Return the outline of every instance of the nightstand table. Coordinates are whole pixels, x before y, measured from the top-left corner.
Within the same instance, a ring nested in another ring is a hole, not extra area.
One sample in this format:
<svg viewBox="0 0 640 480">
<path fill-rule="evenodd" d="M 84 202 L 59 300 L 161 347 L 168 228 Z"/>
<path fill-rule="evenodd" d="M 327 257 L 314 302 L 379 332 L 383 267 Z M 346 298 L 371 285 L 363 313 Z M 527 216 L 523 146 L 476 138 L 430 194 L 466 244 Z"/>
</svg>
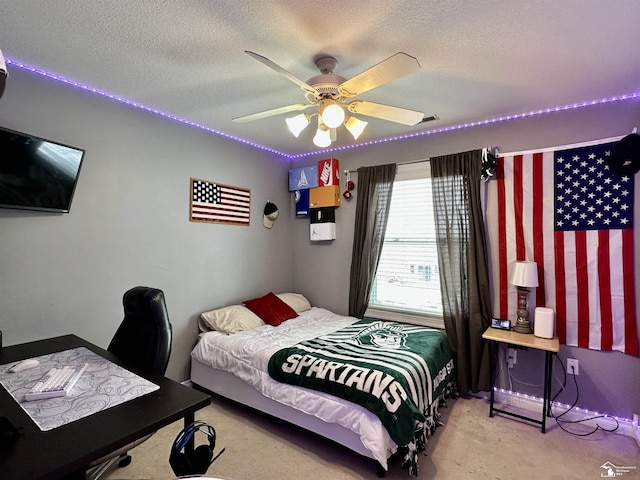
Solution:
<svg viewBox="0 0 640 480">
<path fill-rule="evenodd" d="M 545 434 L 546 428 L 546 417 L 551 415 L 551 391 L 553 360 L 553 354 L 559 352 L 559 340 L 556 336 L 550 339 L 538 337 L 532 334 L 524 334 L 511 331 L 497 329 L 490 327 L 483 333 L 482 338 L 490 342 L 492 364 L 491 365 L 491 375 L 490 409 L 489 416 L 493 418 L 494 412 L 500 413 L 536 423 L 541 425 L 541 432 Z M 501 343 L 540 350 L 545 352 L 545 365 L 542 419 L 540 420 L 500 409 L 494 407 L 495 379 L 495 366 L 493 360 L 495 356 L 495 347 Z"/>
</svg>

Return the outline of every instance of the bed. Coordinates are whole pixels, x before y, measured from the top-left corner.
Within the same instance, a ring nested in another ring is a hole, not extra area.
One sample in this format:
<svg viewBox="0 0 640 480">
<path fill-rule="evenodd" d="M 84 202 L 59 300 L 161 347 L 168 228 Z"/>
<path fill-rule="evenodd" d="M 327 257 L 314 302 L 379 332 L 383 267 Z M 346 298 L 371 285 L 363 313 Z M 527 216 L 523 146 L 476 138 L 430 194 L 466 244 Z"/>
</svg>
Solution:
<svg viewBox="0 0 640 480">
<path fill-rule="evenodd" d="M 378 320 L 359 320 L 353 317 L 339 315 L 319 307 L 311 307 L 304 296 L 297 294 L 269 294 L 270 302 L 280 302 L 276 310 L 284 304 L 290 309 L 283 319 L 271 321 L 272 305 L 265 309 L 254 308 L 253 300 L 262 301 L 267 296 L 201 314 L 199 318 L 200 339 L 191 354 L 191 380 L 195 385 L 318 434 L 376 461 L 378 475 L 382 477 L 388 468 L 388 458 L 400 450 L 405 456 L 406 468 L 413 474 L 417 473 L 417 452 L 424 449 L 424 443 L 438 424 L 438 407 L 445 397 L 453 394 L 453 363 L 445 335 L 438 330 Z M 364 349 L 369 351 L 376 371 L 382 370 L 379 351 L 388 351 L 394 357 L 407 348 L 401 331 L 426 332 L 438 353 L 436 361 L 411 360 L 411 371 L 416 371 L 426 365 L 427 374 L 414 374 L 421 377 L 419 393 L 414 384 L 403 384 L 409 395 L 410 408 L 421 410 L 414 417 L 414 436 L 411 442 L 395 442 L 399 434 L 394 427 L 403 423 L 373 413 L 381 408 L 364 401 L 365 406 L 337 396 L 343 394 L 337 389 L 358 390 L 358 396 L 378 387 L 376 397 L 386 399 L 386 409 L 398 396 L 389 395 L 394 380 L 372 379 L 372 369 L 348 364 L 342 347 L 347 344 L 364 343 Z M 330 351 L 329 345 L 337 338 L 340 345 L 331 358 L 308 360 Z M 309 377 L 334 380 L 325 386 L 308 386 Z M 376 341 L 383 342 L 385 336 L 400 338 L 400 349 L 396 338 L 395 345 L 373 345 Z M 368 341 L 357 340 L 353 332 L 363 332 Z"/>
</svg>

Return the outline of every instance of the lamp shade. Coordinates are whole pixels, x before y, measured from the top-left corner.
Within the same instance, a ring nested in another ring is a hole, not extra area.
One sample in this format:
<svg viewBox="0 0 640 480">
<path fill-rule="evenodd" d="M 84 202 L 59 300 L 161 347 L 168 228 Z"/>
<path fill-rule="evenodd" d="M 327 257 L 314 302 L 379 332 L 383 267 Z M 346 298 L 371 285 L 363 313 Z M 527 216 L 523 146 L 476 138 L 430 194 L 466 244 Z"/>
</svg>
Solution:
<svg viewBox="0 0 640 480">
<path fill-rule="evenodd" d="M 313 139 L 314 144 L 319 147 L 324 148 L 330 146 L 332 141 L 330 129 L 323 125 L 319 125 L 315 135 Z"/>
<path fill-rule="evenodd" d="M 347 129 L 352 135 L 355 140 L 361 135 L 365 128 L 368 124 L 368 122 L 362 121 L 354 117 L 349 116 L 344 124 Z"/>
<path fill-rule="evenodd" d="M 521 287 L 538 287 L 538 271 L 536 262 L 526 261 L 516 261 L 513 265 L 510 280 L 511 284 Z"/>
<path fill-rule="evenodd" d="M 303 113 L 300 114 L 293 117 L 286 118 L 285 120 L 287 124 L 288 128 L 295 137 L 298 137 L 301 132 L 305 129 L 310 122 L 309 116 Z"/>
</svg>

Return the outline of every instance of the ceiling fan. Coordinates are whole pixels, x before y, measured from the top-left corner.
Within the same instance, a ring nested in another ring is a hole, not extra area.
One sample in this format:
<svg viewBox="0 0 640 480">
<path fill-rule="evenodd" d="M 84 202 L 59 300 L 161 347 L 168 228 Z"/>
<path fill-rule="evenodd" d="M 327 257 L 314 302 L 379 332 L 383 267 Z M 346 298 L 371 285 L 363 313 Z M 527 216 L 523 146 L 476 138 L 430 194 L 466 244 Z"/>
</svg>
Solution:
<svg viewBox="0 0 640 480">
<path fill-rule="evenodd" d="M 330 56 L 320 56 L 314 61 L 321 73 L 304 82 L 266 57 L 250 51 L 244 52 L 282 75 L 300 87 L 304 93 L 307 102 L 285 106 L 235 118 L 233 122 L 244 123 L 290 112 L 307 110 L 314 107 L 318 110 L 310 114 L 303 113 L 286 119 L 290 131 L 297 137 L 310 122 L 312 116 L 318 115 L 318 128 L 313 142 L 320 147 L 329 146 L 336 138 L 336 129 L 343 124 L 357 140 L 368 123 L 349 114 L 358 114 L 411 126 L 415 125 L 423 121 L 424 113 L 397 107 L 355 99 L 353 97 L 419 70 L 420 66 L 416 58 L 402 52 L 397 53 L 348 80 L 333 73 L 338 63 L 337 58 Z"/>
</svg>

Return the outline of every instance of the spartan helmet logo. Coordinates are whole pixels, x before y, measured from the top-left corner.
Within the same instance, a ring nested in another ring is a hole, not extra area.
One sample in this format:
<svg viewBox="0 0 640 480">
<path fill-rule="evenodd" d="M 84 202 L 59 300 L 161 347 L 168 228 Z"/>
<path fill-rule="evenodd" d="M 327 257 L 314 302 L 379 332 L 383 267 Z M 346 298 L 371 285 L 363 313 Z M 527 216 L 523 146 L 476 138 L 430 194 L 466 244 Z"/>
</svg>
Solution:
<svg viewBox="0 0 640 480">
<path fill-rule="evenodd" d="M 399 325 L 390 325 L 383 322 L 378 322 L 366 328 L 352 338 L 362 345 L 374 345 L 382 348 L 393 349 L 402 349 L 407 348 L 405 344 L 407 334 L 403 332 L 403 327 Z"/>
</svg>

